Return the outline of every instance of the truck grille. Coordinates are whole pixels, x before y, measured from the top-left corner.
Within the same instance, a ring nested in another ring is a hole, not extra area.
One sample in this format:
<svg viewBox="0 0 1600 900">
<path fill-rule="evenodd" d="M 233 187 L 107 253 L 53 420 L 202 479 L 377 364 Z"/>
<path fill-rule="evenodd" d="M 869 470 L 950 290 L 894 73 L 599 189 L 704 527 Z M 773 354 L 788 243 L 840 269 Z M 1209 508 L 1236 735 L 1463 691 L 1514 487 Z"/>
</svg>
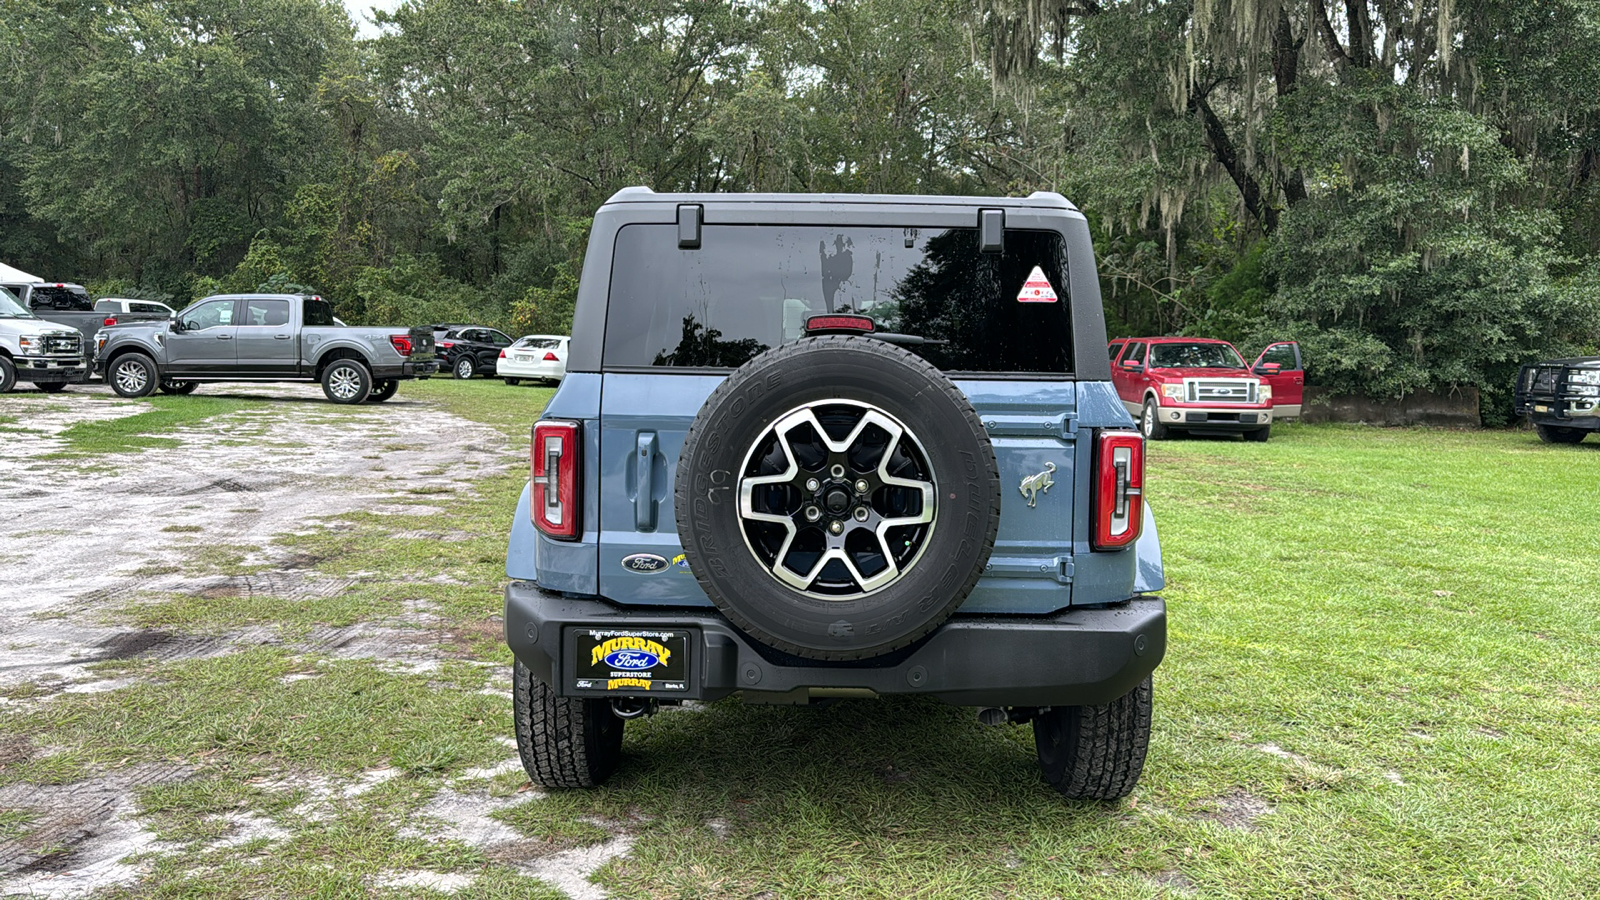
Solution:
<svg viewBox="0 0 1600 900">
<path fill-rule="evenodd" d="M 42 342 L 43 349 L 46 354 L 63 355 L 67 354 L 76 355 L 81 355 L 81 336 L 77 334 L 51 334 L 43 337 Z"/>
<path fill-rule="evenodd" d="M 1185 379 L 1186 402 L 1225 403 L 1253 404 L 1257 403 L 1257 381 L 1244 379 Z"/>
</svg>

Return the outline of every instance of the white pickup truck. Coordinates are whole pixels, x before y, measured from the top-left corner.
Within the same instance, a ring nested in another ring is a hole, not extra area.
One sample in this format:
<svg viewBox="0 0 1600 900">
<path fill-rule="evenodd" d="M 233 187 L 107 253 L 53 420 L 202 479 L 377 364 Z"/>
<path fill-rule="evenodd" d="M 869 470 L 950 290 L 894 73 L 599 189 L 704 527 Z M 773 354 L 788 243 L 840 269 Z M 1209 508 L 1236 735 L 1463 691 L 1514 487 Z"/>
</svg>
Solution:
<svg viewBox="0 0 1600 900">
<path fill-rule="evenodd" d="M 82 336 L 76 329 L 43 320 L 26 307 L 9 291 L 0 287 L 0 393 L 9 392 L 18 381 L 31 382 L 44 392 L 53 393 L 63 390 L 67 384 L 83 380 L 86 367 Z"/>
</svg>

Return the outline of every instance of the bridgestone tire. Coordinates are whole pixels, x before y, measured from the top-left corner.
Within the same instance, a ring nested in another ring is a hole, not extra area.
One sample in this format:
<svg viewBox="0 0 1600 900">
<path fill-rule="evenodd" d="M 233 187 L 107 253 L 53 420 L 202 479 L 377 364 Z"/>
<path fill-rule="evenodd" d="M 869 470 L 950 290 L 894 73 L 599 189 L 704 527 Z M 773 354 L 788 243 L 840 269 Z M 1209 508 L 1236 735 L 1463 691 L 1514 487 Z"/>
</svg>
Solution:
<svg viewBox="0 0 1600 900">
<path fill-rule="evenodd" d="M 875 339 L 852 336 L 826 336 L 799 340 L 758 355 L 721 384 L 709 397 L 686 436 L 675 477 L 675 523 L 692 572 L 715 606 L 750 637 L 786 654 L 810 659 L 849 660 L 876 657 L 907 646 L 937 629 L 967 597 L 983 571 L 994 545 L 1000 510 L 1000 485 L 994 452 L 983 426 L 963 393 L 930 364 L 907 351 Z M 739 510 L 739 480 L 746 455 L 780 417 L 804 404 L 834 401 L 868 404 L 897 419 L 918 441 L 936 491 L 930 531 L 924 532 L 922 548 L 896 578 L 875 589 L 840 598 L 825 598 L 806 593 L 779 580 L 747 542 Z"/>
<path fill-rule="evenodd" d="M 0 355 L 0 394 L 10 392 L 15 385 L 16 381 L 16 374 L 14 366 L 10 359 Z"/>
<path fill-rule="evenodd" d="M 117 357 L 108 368 L 107 377 L 115 393 L 122 397 L 130 399 L 141 398 L 148 395 L 159 386 L 160 378 L 154 361 L 144 354 L 134 352 Z"/>
<path fill-rule="evenodd" d="M 67 382 L 46 382 L 44 383 L 36 383 L 35 385 L 41 392 L 52 394 L 59 393 L 65 390 L 67 386 Z"/>
<path fill-rule="evenodd" d="M 1581 429 L 1536 424 L 1535 428 L 1540 440 L 1545 443 L 1556 444 L 1575 444 L 1584 440 L 1586 432 Z"/>
<path fill-rule="evenodd" d="M 1143 407 L 1139 424 L 1140 430 L 1146 439 L 1153 441 L 1167 439 L 1169 427 L 1159 421 L 1159 406 L 1151 399 L 1147 399 Z"/>
<path fill-rule="evenodd" d="M 399 384 L 398 379 L 387 379 L 379 382 L 367 397 L 367 402 L 383 402 L 393 397 L 397 392 Z"/>
<path fill-rule="evenodd" d="M 513 704 L 517 746 L 524 769 L 533 782 L 549 788 L 584 788 L 597 786 L 613 774 L 620 761 L 624 721 L 613 713 L 607 701 L 557 697 L 549 686 L 538 680 L 518 661 L 514 666 Z"/>
<path fill-rule="evenodd" d="M 330 401 L 340 404 L 360 404 L 368 398 L 372 387 L 372 380 L 370 372 L 364 364 L 354 359 L 342 358 L 333 361 L 325 367 L 321 380 L 325 395 Z"/>
<path fill-rule="evenodd" d="M 1033 723 L 1037 753 L 1044 778 L 1067 798 L 1078 800 L 1116 800 L 1129 794 L 1137 784 L 1147 754 L 1152 718 L 1152 683 L 1149 677 L 1128 694 L 1101 706 L 1055 707 L 1034 717 Z"/>
<path fill-rule="evenodd" d="M 470 357 L 465 357 L 457 361 L 453 368 L 453 373 L 455 378 L 464 380 L 472 378 L 476 373 L 476 362 Z"/>
<path fill-rule="evenodd" d="M 1244 432 L 1244 437 L 1246 441 L 1255 442 L 1266 442 L 1270 439 L 1271 425 L 1251 431 Z"/>
</svg>

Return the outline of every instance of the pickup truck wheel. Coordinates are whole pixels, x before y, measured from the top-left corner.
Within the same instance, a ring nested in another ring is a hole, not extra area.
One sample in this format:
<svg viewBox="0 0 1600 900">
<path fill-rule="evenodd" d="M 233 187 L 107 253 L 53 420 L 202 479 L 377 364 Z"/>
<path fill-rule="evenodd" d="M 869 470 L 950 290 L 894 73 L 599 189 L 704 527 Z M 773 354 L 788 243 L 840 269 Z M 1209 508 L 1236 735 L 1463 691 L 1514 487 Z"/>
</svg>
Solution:
<svg viewBox="0 0 1600 900">
<path fill-rule="evenodd" d="M 1148 440 L 1162 440 L 1168 437 L 1168 427 L 1159 421 L 1159 407 L 1153 399 L 1147 399 L 1144 404 L 1139 425 L 1141 433 Z"/>
<path fill-rule="evenodd" d="M 117 358 L 111 366 L 108 378 L 115 393 L 124 398 L 141 398 L 151 393 L 159 383 L 159 375 L 153 360 L 141 353 L 129 353 Z"/>
<path fill-rule="evenodd" d="M 163 380 L 160 385 L 161 392 L 171 395 L 184 395 L 191 394 L 198 388 L 198 382 L 177 380 Z"/>
<path fill-rule="evenodd" d="M 676 526 L 691 570 L 713 603 L 748 635 L 782 652 L 810 659 L 845 660 L 875 657 L 912 644 L 937 629 L 969 594 L 986 565 L 995 540 L 1000 508 L 1000 484 L 994 452 L 982 424 L 964 395 L 936 368 L 908 351 L 869 337 L 829 336 L 798 340 L 756 356 L 713 391 L 686 435 L 675 478 Z"/>
<path fill-rule="evenodd" d="M 35 386 L 42 392 L 52 394 L 59 393 L 65 390 L 67 386 L 67 382 L 47 382 L 45 383 L 36 383 Z"/>
<path fill-rule="evenodd" d="M 624 721 L 612 713 L 608 701 L 602 700 L 557 697 L 550 687 L 537 679 L 518 661 L 514 666 L 513 712 L 517 746 L 524 769 L 533 782 L 551 788 L 578 788 L 593 787 L 603 782 L 615 771 L 620 761 Z"/>
<path fill-rule="evenodd" d="M 1066 797 L 1076 800 L 1116 800 L 1130 793 L 1138 781 L 1147 754 L 1152 718 L 1152 681 L 1148 677 L 1132 692 L 1101 706 L 1056 707 L 1035 716 L 1033 724 L 1037 754 L 1045 779 Z"/>
<path fill-rule="evenodd" d="M 1535 428 L 1540 440 L 1545 443 L 1556 444 L 1575 444 L 1581 442 L 1587 434 L 1584 430 L 1573 428 L 1536 424 Z"/>
<path fill-rule="evenodd" d="M 10 359 L 0 355 L 0 393 L 6 393 L 12 390 L 16 382 L 16 374 L 14 366 Z"/>
<path fill-rule="evenodd" d="M 397 379 L 386 379 L 379 382 L 377 386 L 367 397 L 367 402 L 383 402 L 393 397 L 397 392 L 399 383 Z"/>
<path fill-rule="evenodd" d="M 327 365 L 323 373 L 322 379 L 325 395 L 333 402 L 343 404 L 358 404 L 366 400 L 371 390 L 371 375 L 366 366 L 357 360 L 349 359 L 337 359 Z"/>
<path fill-rule="evenodd" d="M 470 379 L 476 374 L 476 364 L 473 358 L 469 356 L 460 359 L 455 365 L 453 369 L 454 377 L 458 379 Z"/>
<path fill-rule="evenodd" d="M 1269 440 L 1271 431 L 1271 425 L 1243 433 L 1246 441 L 1255 442 L 1265 442 Z"/>
</svg>

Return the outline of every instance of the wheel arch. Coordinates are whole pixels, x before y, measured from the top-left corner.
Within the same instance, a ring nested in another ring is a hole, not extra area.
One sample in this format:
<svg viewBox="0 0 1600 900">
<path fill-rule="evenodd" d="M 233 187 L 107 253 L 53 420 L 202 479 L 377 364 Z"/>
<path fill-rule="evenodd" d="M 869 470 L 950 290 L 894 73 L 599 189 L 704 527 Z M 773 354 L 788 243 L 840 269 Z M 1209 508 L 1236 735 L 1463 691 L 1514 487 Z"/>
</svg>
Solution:
<svg viewBox="0 0 1600 900">
<path fill-rule="evenodd" d="M 320 382 L 328 365 L 339 359 L 350 359 L 360 362 L 371 372 L 373 368 L 373 364 L 366 354 L 350 346 L 338 346 L 324 351 L 317 359 L 314 369 L 314 379 Z"/>
<path fill-rule="evenodd" d="M 165 367 L 163 361 L 149 348 L 137 343 L 132 343 L 113 348 L 108 352 L 105 370 L 108 374 L 120 358 L 132 353 L 136 353 L 148 357 L 155 367 L 158 382 L 165 378 Z"/>
</svg>

